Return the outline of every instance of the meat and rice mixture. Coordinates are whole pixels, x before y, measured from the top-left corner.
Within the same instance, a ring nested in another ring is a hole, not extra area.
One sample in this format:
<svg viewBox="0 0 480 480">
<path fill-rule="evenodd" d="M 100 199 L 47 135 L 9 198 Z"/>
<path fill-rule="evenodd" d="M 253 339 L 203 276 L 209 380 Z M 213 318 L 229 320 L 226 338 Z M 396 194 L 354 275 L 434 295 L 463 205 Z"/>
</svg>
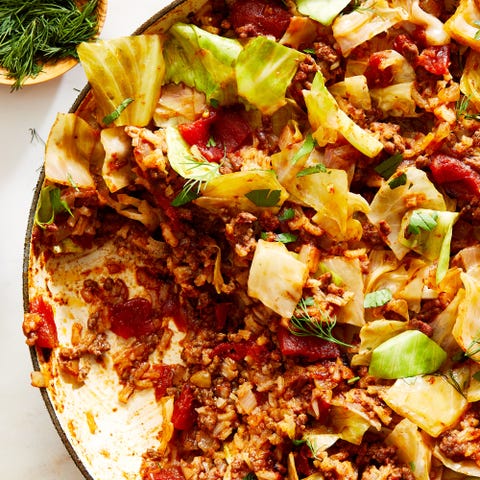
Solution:
<svg viewBox="0 0 480 480">
<path fill-rule="evenodd" d="M 64 263 L 105 249 L 104 271 L 86 270 L 76 299 L 88 308 L 88 319 L 72 319 L 66 336 L 57 332 L 55 294 L 33 295 L 23 325 L 28 344 L 36 347 L 44 373 L 35 377 L 37 386 L 49 385 L 48 361 L 58 361 L 58 374 L 81 389 L 95 363 L 111 365 L 119 379 L 118 401 L 125 405 L 143 390 L 152 390 L 164 413 L 159 441 L 144 453 L 139 477 L 143 480 L 211 479 L 410 480 L 480 478 L 480 126 L 480 1 L 421 0 L 310 1 L 240 0 L 210 1 L 163 32 L 80 46 L 79 55 L 93 89 L 74 113 L 59 115 L 47 142 L 44 185 L 40 194 L 32 238 L 32 254 L 52 275 Z M 125 64 L 125 79 L 111 52 Z M 165 353 L 178 347 L 177 360 Z"/>
</svg>

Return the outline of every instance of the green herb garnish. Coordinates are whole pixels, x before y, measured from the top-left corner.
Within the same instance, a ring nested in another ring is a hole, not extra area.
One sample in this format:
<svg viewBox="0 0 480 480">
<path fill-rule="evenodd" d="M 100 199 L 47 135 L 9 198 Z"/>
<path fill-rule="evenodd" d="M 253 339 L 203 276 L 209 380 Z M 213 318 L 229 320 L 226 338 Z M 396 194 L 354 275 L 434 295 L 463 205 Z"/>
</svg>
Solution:
<svg viewBox="0 0 480 480">
<path fill-rule="evenodd" d="M 385 305 L 393 298 L 391 290 L 385 288 L 375 291 L 366 294 L 364 300 L 364 308 L 373 308 Z"/>
<path fill-rule="evenodd" d="M 274 240 L 285 244 L 293 242 L 297 240 L 298 236 L 292 233 L 286 232 L 284 233 L 274 233 L 273 236 Z M 261 237 L 262 239 L 267 240 L 268 240 L 269 236 L 269 234 L 265 232 L 262 232 Z"/>
<path fill-rule="evenodd" d="M 317 173 L 323 173 L 327 172 L 327 168 L 322 164 L 318 164 L 301 170 L 296 174 L 296 177 L 301 177 L 311 175 Z"/>
<path fill-rule="evenodd" d="M 257 206 L 262 207 L 272 207 L 278 204 L 281 196 L 281 190 L 260 189 L 256 189 L 258 190 L 253 190 L 245 194 L 248 199 Z"/>
<path fill-rule="evenodd" d="M 11 90 L 16 90 L 20 88 L 27 77 L 35 77 L 41 72 L 45 63 L 69 57 L 78 58 L 76 50 L 77 45 L 92 38 L 97 33 L 97 19 L 95 11 L 97 4 L 97 0 L 90 0 L 80 10 L 74 0 L 59 0 L 55 1 L 33 0 L 20 1 L 16 0 L 1 0 L 0 5 L 0 66 L 8 71 L 8 77 L 15 80 Z"/>
<path fill-rule="evenodd" d="M 403 156 L 400 152 L 391 156 L 382 162 L 373 169 L 386 180 L 394 174 L 396 170 L 403 160 Z"/>
<path fill-rule="evenodd" d="M 292 208 L 286 208 L 278 217 L 280 221 L 284 221 L 293 219 L 295 216 L 295 210 Z"/>
<path fill-rule="evenodd" d="M 115 108 L 115 110 L 110 113 L 103 118 L 102 122 L 106 125 L 108 125 L 115 121 L 125 109 L 129 104 L 133 102 L 133 98 L 126 98 L 126 99 L 122 101 L 122 103 Z"/>
<path fill-rule="evenodd" d="M 394 178 L 389 182 L 388 183 L 389 186 L 392 190 L 400 186 L 405 185 L 407 181 L 407 177 L 405 173 L 403 173 L 398 176 Z"/>
<path fill-rule="evenodd" d="M 407 231 L 408 233 L 418 235 L 421 230 L 426 231 L 432 231 L 437 225 L 438 214 L 435 212 L 431 212 L 423 210 L 414 210 L 411 215 Z"/>
<path fill-rule="evenodd" d="M 321 312 L 322 317 L 320 320 L 314 317 L 312 317 L 308 311 L 308 306 L 314 306 L 314 299 L 310 297 L 300 299 L 298 306 L 302 313 L 302 316 L 292 316 L 290 320 L 290 332 L 298 336 L 313 336 L 346 347 L 350 347 L 352 346 L 334 337 L 332 332 L 336 324 L 336 318 L 331 316 L 325 312 Z"/>
<path fill-rule="evenodd" d="M 295 164 L 298 160 L 307 155 L 311 153 L 317 144 L 316 140 L 313 138 L 312 134 L 308 133 L 302 145 L 293 157 L 291 162 Z"/>
</svg>

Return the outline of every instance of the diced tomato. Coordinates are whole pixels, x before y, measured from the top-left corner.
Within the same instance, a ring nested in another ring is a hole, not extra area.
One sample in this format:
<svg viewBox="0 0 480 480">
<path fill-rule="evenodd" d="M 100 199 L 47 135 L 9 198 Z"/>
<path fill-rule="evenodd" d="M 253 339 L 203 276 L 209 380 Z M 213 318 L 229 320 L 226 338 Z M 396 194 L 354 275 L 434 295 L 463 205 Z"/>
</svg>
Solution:
<svg viewBox="0 0 480 480">
<path fill-rule="evenodd" d="M 152 471 L 147 473 L 147 480 L 185 480 L 185 478 L 180 467 L 170 467 L 168 468 L 163 468 L 158 470 Z"/>
<path fill-rule="evenodd" d="M 438 154 L 431 158 L 430 168 L 434 181 L 444 187 L 447 193 L 457 198 L 468 198 L 480 196 L 480 174 L 474 170 L 469 166 L 458 159 L 444 154 Z"/>
<path fill-rule="evenodd" d="M 172 386 L 174 374 L 174 366 L 170 365 L 159 364 L 152 367 L 155 373 L 155 396 L 157 400 L 158 400 L 165 396 L 167 389 Z"/>
<path fill-rule="evenodd" d="M 281 38 L 289 26 L 291 15 L 281 4 L 273 0 L 238 0 L 232 4 L 230 19 L 235 30 L 242 29 L 242 33 L 246 33 L 250 36 L 267 35 L 273 36 L 277 39 Z"/>
<path fill-rule="evenodd" d="M 190 146 L 195 145 L 207 145 L 210 138 L 210 128 L 217 114 L 214 110 L 210 110 L 208 116 L 203 116 L 191 123 L 182 124 L 178 126 L 179 131 L 183 138 Z"/>
<path fill-rule="evenodd" d="M 195 145 L 206 159 L 211 162 L 220 162 L 226 152 L 229 153 L 235 151 L 242 146 L 251 138 L 252 130 L 249 124 L 244 117 L 244 112 L 243 107 L 235 106 L 230 107 L 225 107 L 215 111 L 211 111 L 208 117 L 202 117 L 191 123 L 182 124 L 178 127 L 181 134 L 184 139 L 190 146 Z"/>
<path fill-rule="evenodd" d="M 175 402 L 171 420 L 175 428 L 179 430 L 189 430 L 193 425 L 195 420 L 194 401 L 194 395 L 191 385 L 185 384 L 182 388 L 180 395 Z"/>
<path fill-rule="evenodd" d="M 292 333 L 287 328 L 281 327 L 278 332 L 278 339 L 281 352 L 286 356 L 297 356 L 302 357 L 310 361 L 314 361 L 337 358 L 341 353 L 338 345 L 334 343 L 312 336 L 298 336 Z"/>
<path fill-rule="evenodd" d="M 387 66 L 384 61 L 387 57 L 387 53 L 380 51 L 381 52 L 376 52 L 370 55 L 368 63 L 366 68 L 364 74 L 367 79 L 368 86 L 371 88 L 380 87 L 380 88 L 389 86 L 393 80 L 393 72 L 391 66 Z"/>
<path fill-rule="evenodd" d="M 152 318 L 152 306 L 150 301 L 144 298 L 138 297 L 134 297 L 126 301 L 112 305 L 110 309 L 111 329 L 114 333 L 124 338 L 136 337 L 152 333 L 155 329 L 155 325 Z"/>
<path fill-rule="evenodd" d="M 228 153 L 235 151 L 247 143 L 247 141 L 251 138 L 252 130 L 249 124 L 244 117 L 244 112 L 243 108 L 235 107 L 231 107 L 220 110 L 212 127 L 214 138 L 218 146 L 222 151 L 224 150 Z"/>
<path fill-rule="evenodd" d="M 180 300 L 176 294 L 172 291 L 171 295 L 168 296 L 165 302 L 162 306 L 162 315 L 172 317 L 175 324 L 179 331 L 184 332 L 188 329 L 188 318 L 184 308 L 181 304 Z"/>
<path fill-rule="evenodd" d="M 35 325 L 35 333 L 36 337 L 35 346 L 42 348 L 53 348 L 58 345 L 57 328 L 54 319 L 54 315 L 52 306 L 44 300 L 40 295 L 31 300 L 29 307 L 30 312 L 38 315 L 40 319 Z"/>
<path fill-rule="evenodd" d="M 419 51 L 418 47 L 413 40 L 404 34 L 399 34 L 395 39 L 393 43 L 393 47 L 396 51 L 402 55 L 413 65 L 415 65 L 419 55 Z"/>
<path fill-rule="evenodd" d="M 427 48 L 422 51 L 417 59 L 416 65 L 425 68 L 429 72 L 436 75 L 443 75 L 449 73 L 450 59 L 450 50 L 448 45 L 441 46 L 432 46 Z"/>
<path fill-rule="evenodd" d="M 244 359 L 248 356 L 252 358 L 256 362 L 260 361 L 265 357 L 267 350 L 264 345 L 258 345 L 255 341 L 249 340 L 244 340 L 239 342 L 226 342 L 218 345 L 211 351 L 211 357 L 217 356 L 222 357 L 228 357 L 236 361 L 240 361 Z"/>
</svg>

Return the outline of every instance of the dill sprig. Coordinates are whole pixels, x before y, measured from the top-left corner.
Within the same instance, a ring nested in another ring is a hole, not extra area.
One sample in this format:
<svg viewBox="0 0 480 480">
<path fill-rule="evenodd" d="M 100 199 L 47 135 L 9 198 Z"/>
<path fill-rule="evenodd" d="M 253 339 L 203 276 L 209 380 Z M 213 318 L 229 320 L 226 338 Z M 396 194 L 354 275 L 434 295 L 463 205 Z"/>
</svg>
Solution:
<svg viewBox="0 0 480 480">
<path fill-rule="evenodd" d="M 332 332 L 336 324 L 336 318 L 331 316 L 327 313 L 322 311 L 320 320 L 310 315 L 308 308 L 314 305 L 313 298 L 302 298 L 297 306 L 301 311 L 301 316 L 292 316 L 290 320 L 290 332 L 298 336 L 314 336 L 327 341 L 346 347 L 351 347 L 351 345 L 340 340 L 334 337 Z"/>
<path fill-rule="evenodd" d="M 77 45 L 92 38 L 97 33 L 97 19 L 96 12 L 97 0 L 90 0 L 84 4 L 83 8 L 78 7 L 74 0 L 0 0 L 0 66 L 7 70 L 9 78 L 15 79 L 13 90 L 19 89 L 27 77 L 35 77 L 41 72 L 46 62 L 62 59 L 68 57 L 78 58 L 76 50 Z"/>
</svg>

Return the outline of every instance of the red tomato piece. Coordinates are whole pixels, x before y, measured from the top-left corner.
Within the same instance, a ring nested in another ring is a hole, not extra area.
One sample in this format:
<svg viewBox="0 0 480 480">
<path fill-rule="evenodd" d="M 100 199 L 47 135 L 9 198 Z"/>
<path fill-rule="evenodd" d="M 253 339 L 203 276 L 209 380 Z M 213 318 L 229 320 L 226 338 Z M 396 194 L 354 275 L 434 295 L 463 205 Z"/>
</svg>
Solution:
<svg viewBox="0 0 480 480">
<path fill-rule="evenodd" d="M 179 131 L 183 138 L 190 146 L 195 145 L 205 145 L 209 142 L 210 136 L 210 128 L 216 116 L 216 111 L 210 110 L 208 116 L 203 116 L 199 118 L 191 123 L 182 124 L 178 126 Z"/>
<path fill-rule="evenodd" d="M 449 73 L 450 59 L 450 50 L 448 45 L 444 45 L 442 46 L 432 46 L 427 48 L 422 51 L 417 59 L 417 66 L 420 66 L 424 68 L 430 73 L 437 75 L 443 75 Z"/>
<path fill-rule="evenodd" d="M 313 361 L 337 358 L 341 353 L 338 344 L 312 336 L 298 336 L 292 333 L 287 328 L 280 328 L 278 332 L 278 337 L 280 349 L 283 355 L 288 356 L 297 356 L 305 358 L 306 360 Z"/>
<path fill-rule="evenodd" d="M 474 170 L 468 165 L 456 158 L 443 154 L 437 154 L 431 159 L 430 168 L 434 181 L 444 187 L 447 192 L 451 195 L 458 198 L 468 198 L 480 196 L 480 174 Z"/>
<path fill-rule="evenodd" d="M 124 338 L 129 338 L 135 336 L 141 336 L 151 333 L 156 329 L 152 317 L 152 306 L 150 301 L 144 298 L 138 297 L 134 297 L 126 301 L 112 305 L 110 309 L 111 329 L 114 333 Z"/>
<path fill-rule="evenodd" d="M 371 88 L 378 87 L 382 88 L 388 86 L 392 83 L 393 79 L 393 74 L 392 67 L 384 65 L 384 61 L 387 57 L 387 53 L 383 52 L 374 52 L 370 57 L 364 74 L 367 79 L 368 86 Z"/>
<path fill-rule="evenodd" d="M 257 362 L 261 360 L 265 357 L 267 350 L 264 345 L 259 345 L 254 341 L 248 340 L 237 342 L 226 342 L 218 345 L 211 351 L 211 357 L 218 356 L 228 357 L 238 362 L 244 359 L 248 356 Z"/>
<path fill-rule="evenodd" d="M 277 39 L 281 38 L 289 26 L 291 15 L 281 4 L 274 1 L 262 0 L 237 0 L 232 6 L 230 19 L 235 30 L 240 29 L 249 36 L 268 35 L 274 36 Z"/>
<path fill-rule="evenodd" d="M 54 319 L 54 315 L 52 306 L 44 300 L 40 295 L 31 300 L 29 307 L 30 312 L 38 315 L 40 320 L 35 325 L 35 333 L 36 337 L 35 346 L 42 348 L 53 348 L 58 345 L 57 328 Z"/>
<path fill-rule="evenodd" d="M 175 428 L 179 430 L 189 430 L 193 426 L 195 419 L 195 413 L 193 404 L 194 400 L 194 396 L 192 387 L 186 383 L 182 388 L 180 395 L 175 402 L 171 420 Z"/>
<path fill-rule="evenodd" d="M 232 305 L 230 302 L 222 302 L 224 303 L 219 303 L 215 305 L 215 327 L 218 331 L 222 330 L 225 326 L 228 314 L 229 311 Z"/>
<path fill-rule="evenodd" d="M 244 117 L 244 112 L 243 108 L 233 107 L 231 108 L 223 109 L 219 111 L 214 123 L 212 127 L 213 131 L 213 136 L 219 148 L 229 153 L 237 150 L 244 145 L 250 140 L 252 134 L 252 130 L 249 124 Z"/>
</svg>

